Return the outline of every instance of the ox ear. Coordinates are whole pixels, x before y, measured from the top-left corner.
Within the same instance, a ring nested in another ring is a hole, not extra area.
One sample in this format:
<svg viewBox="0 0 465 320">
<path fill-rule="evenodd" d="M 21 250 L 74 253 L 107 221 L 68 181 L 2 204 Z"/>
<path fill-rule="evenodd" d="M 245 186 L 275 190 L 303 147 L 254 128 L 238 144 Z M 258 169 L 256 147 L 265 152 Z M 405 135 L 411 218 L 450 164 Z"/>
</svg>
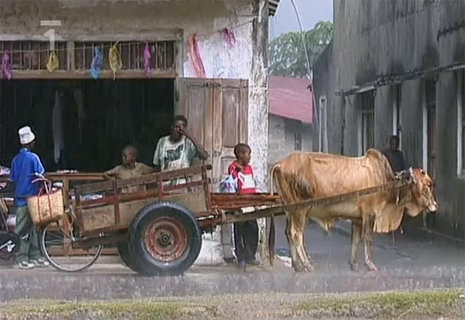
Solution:
<svg viewBox="0 0 465 320">
<path fill-rule="evenodd" d="M 420 174 L 423 176 L 427 175 L 426 174 L 424 170 L 422 169 L 420 169 Z"/>
<path fill-rule="evenodd" d="M 399 228 L 403 215 L 405 210 L 403 206 L 399 206 L 393 203 L 388 203 L 381 211 L 376 214 L 373 229 L 374 232 L 379 233 L 387 233 L 395 230 Z"/>
</svg>

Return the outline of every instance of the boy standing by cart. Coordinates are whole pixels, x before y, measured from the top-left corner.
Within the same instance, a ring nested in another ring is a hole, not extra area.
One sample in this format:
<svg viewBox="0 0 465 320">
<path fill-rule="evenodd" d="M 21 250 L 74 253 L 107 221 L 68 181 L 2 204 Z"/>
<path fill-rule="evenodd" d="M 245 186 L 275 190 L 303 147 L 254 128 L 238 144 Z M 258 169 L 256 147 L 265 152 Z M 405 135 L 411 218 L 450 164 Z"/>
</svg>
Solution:
<svg viewBox="0 0 465 320">
<path fill-rule="evenodd" d="M 37 177 L 37 175 L 43 175 L 45 170 L 37 154 L 31 151 L 35 145 L 35 136 L 30 127 L 26 126 L 18 130 L 21 146 L 21 150 L 14 158 L 11 166 L 10 179 L 16 183 L 15 196 L 16 218 L 16 227 L 14 231 L 20 238 L 20 247 L 17 253 L 16 260 L 20 269 L 30 269 L 36 266 L 42 268 L 50 265 L 42 256 L 39 246 L 39 236 L 36 230 L 29 212 L 27 204 L 27 197 L 36 196 L 39 192 L 39 183 L 32 183 Z"/>
<path fill-rule="evenodd" d="M 249 220 L 249 221 L 234 223 L 234 236 L 236 257 L 241 268 L 245 270 L 246 264 L 257 265 L 260 263 L 255 259 L 255 255 L 258 244 L 258 225 L 256 220 Z M 246 144 L 240 143 L 234 147 L 234 153 L 237 159 L 228 167 L 228 174 L 233 176 L 237 181 L 237 192 L 247 194 L 256 193 L 256 188 L 253 170 L 250 164 L 251 154 L 251 148 Z"/>
</svg>

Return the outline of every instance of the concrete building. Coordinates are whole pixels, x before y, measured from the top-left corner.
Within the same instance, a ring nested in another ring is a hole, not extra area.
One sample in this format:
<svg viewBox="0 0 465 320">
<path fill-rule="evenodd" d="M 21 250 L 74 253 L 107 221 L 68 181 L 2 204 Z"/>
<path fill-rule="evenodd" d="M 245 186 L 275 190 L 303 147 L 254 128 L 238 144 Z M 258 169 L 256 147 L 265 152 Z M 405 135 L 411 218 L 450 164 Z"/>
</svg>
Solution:
<svg viewBox="0 0 465 320">
<path fill-rule="evenodd" d="M 232 149 L 237 142 L 248 142 L 253 148 L 258 181 L 259 186 L 265 188 L 267 184 L 266 163 L 268 144 L 268 85 L 267 66 L 268 16 L 276 11 L 279 1 L 258 0 L 216 1 L 145 0 L 141 1 L 119 0 L 106 1 L 72 0 L 33 1 L 29 0 L 6 0 L 0 2 L 0 54 L 9 54 L 12 70 L 12 79 L 0 79 L 1 162 L 8 165 L 16 150 L 16 129 L 25 122 L 31 124 L 42 139 L 38 150 L 50 170 L 67 168 L 85 171 L 100 171 L 119 163 L 119 149 L 126 142 L 135 143 L 139 147 L 142 160 L 149 164 L 158 138 L 169 131 L 170 118 L 176 113 L 184 113 L 190 121 L 190 128 L 204 144 L 211 156 L 209 161 L 213 166 L 213 181 L 216 185 L 226 171 L 226 164 L 233 158 Z M 51 116 L 56 91 L 60 93 L 65 104 L 70 111 L 63 115 L 65 122 L 80 122 L 66 127 L 62 162 L 54 164 Z M 123 63 L 114 80 L 108 61 L 109 49 L 116 41 Z M 91 79 L 90 68 L 96 46 L 102 48 L 104 61 L 99 80 Z M 50 73 L 46 68 L 52 39 L 59 62 L 57 69 Z M 144 71 L 144 49 L 147 44 L 152 52 L 151 75 L 147 76 Z M 80 106 L 74 97 L 77 90 L 85 97 Z M 198 58 L 191 56 L 197 51 L 188 44 L 197 43 Z M 199 60 L 202 66 L 196 68 L 194 62 Z"/>
<path fill-rule="evenodd" d="M 313 95 L 311 89 L 311 80 L 284 77 L 270 76 L 269 83 L 269 98 L 270 102 L 269 117 L 269 130 L 268 167 L 270 170 L 274 163 L 286 157 L 296 151 L 312 151 L 313 142 L 312 137 L 313 109 Z"/>
<path fill-rule="evenodd" d="M 115 0 L 105 1 L 83 0 L 5 0 L 0 2 L 0 53 L 7 65 L 3 70 L 12 69 L 12 78 L 5 71 L 0 78 L 0 163 L 9 164 L 17 150 L 17 129 L 24 124 L 31 125 L 39 138 L 37 151 L 42 157 L 49 172 L 58 169 L 76 169 L 80 171 L 101 172 L 120 163 L 120 148 L 127 143 L 135 144 L 139 149 L 140 162 L 151 163 L 157 140 L 170 132 L 171 118 L 180 112 L 188 118 L 190 131 L 203 143 L 210 155 L 208 163 L 213 166 L 212 177 L 214 190 L 226 172 L 229 164 L 234 158 L 233 149 L 238 142 L 247 142 L 253 149 L 252 162 L 255 168 L 258 187 L 262 190 L 267 190 L 268 122 L 268 18 L 276 11 L 279 0 L 247 0 Z M 63 107 L 62 121 L 64 125 L 58 154 L 54 136 L 52 111 L 59 102 Z M 103 54 L 103 64 L 98 79 L 93 79 L 90 72 L 97 47 Z M 112 47 L 118 50 L 123 63 L 114 73 L 109 62 L 109 52 Z M 46 66 L 52 52 L 56 52 L 57 64 L 52 72 Z M 147 72 L 145 55 L 147 49 L 152 57 Z"/>
<path fill-rule="evenodd" d="M 346 154 L 352 156 L 362 155 L 369 147 L 384 149 L 391 133 L 401 136 L 401 147 L 410 166 L 425 168 L 435 179 L 440 211 L 435 215 L 425 215 L 424 225 L 444 233 L 463 236 L 465 228 L 465 128 L 465 48 L 465 2 L 461 0 L 371 0 L 350 1 L 334 0 L 334 39 L 314 66 L 314 85 L 319 114 L 326 114 L 327 131 L 322 132 L 327 138 L 329 152 Z"/>
</svg>

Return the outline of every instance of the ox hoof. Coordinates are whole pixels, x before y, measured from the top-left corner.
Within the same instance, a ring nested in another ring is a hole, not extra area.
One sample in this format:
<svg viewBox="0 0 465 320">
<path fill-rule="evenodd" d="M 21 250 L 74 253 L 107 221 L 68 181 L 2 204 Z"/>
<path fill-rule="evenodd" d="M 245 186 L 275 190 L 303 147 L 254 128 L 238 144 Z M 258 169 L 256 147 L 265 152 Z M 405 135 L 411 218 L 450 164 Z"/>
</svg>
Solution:
<svg viewBox="0 0 465 320">
<path fill-rule="evenodd" d="M 310 264 L 294 264 L 294 271 L 297 272 L 311 272 L 315 271 L 315 268 Z"/>
<path fill-rule="evenodd" d="M 313 265 L 306 265 L 305 267 L 305 271 L 308 272 L 313 272 L 315 271 L 315 267 L 314 269 Z"/>
<path fill-rule="evenodd" d="M 357 271 L 359 270 L 359 266 L 358 263 L 349 263 L 350 265 L 351 270 L 353 271 Z"/>
<path fill-rule="evenodd" d="M 378 271 L 377 267 L 371 262 L 367 262 L 366 265 L 369 271 Z"/>
</svg>

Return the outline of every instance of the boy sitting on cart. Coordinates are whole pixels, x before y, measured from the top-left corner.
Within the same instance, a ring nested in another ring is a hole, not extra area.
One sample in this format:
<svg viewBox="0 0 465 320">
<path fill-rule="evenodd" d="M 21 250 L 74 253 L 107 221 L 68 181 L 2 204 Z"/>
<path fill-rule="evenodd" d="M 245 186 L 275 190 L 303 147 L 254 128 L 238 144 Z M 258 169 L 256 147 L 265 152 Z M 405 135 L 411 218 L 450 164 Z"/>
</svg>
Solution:
<svg viewBox="0 0 465 320">
<path fill-rule="evenodd" d="M 132 145 L 126 145 L 122 150 L 122 164 L 117 166 L 114 168 L 105 172 L 104 176 L 108 179 L 114 178 L 121 179 L 128 179 L 142 176 L 154 172 L 153 168 L 137 161 L 137 156 L 138 152 L 136 147 Z M 131 193 L 145 191 L 143 185 L 137 185 L 135 186 L 128 186 L 122 189 L 121 193 Z"/>
<path fill-rule="evenodd" d="M 241 268 L 245 270 L 246 264 L 257 265 L 260 263 L 255 259 L 258 243 L 258 225 L 256 219 L 247 221 L 234 223 L 234 229 L 235 251 L 238 263 Z M 234 151 L 236 157 L 235 161 L 231 163 L 228 169 L 228 174 L 237 180 L 237 192 L 247 194 L 256 193 L 256 189 L 253 170 L 250 164 L 251 154 L 251 148 L 246 144 L 241 143 L 235 146 Z"/>
</svg>

